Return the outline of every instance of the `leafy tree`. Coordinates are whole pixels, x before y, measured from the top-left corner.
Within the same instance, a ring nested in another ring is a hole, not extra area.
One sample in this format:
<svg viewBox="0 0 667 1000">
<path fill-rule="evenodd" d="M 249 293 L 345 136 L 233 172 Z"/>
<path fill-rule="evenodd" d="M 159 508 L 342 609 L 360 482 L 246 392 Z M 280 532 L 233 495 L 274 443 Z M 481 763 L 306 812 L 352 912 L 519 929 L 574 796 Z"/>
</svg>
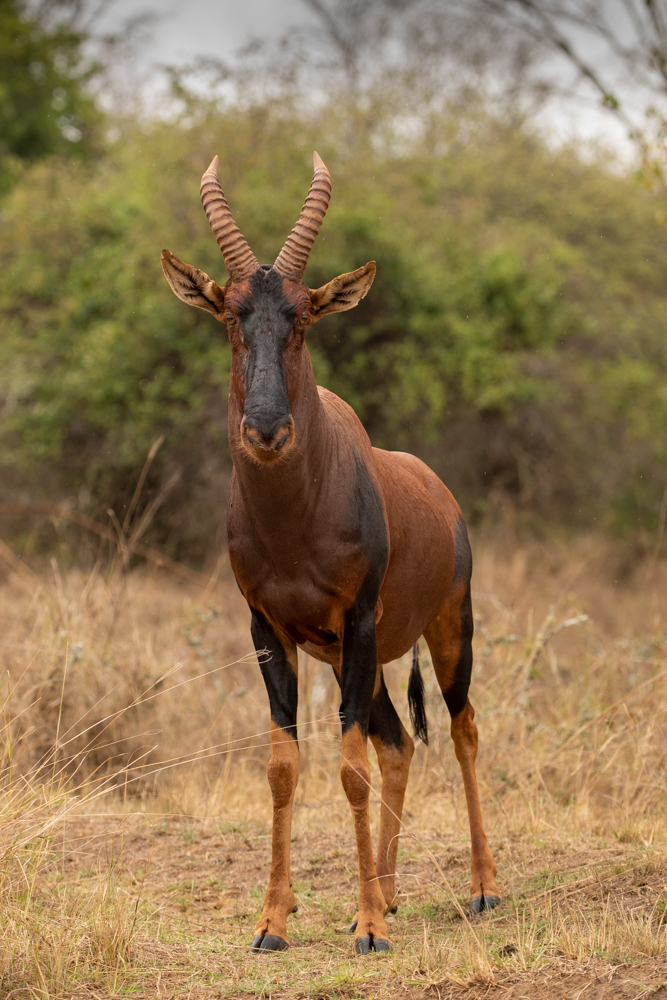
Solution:
<svg viewBox="0 0 667 1000">
<path fill-rule="evenodd" d="M 0 0 L 0 190 L 6 189 L 25 164 L 53 154 L 79 158 L 90 151 L 100 122 L 100 114 L 86 87 L 98 69 L 83 57 L 85 33 L 65 23 L 50 24 L 45 16 L 31 15 L 29 6 L 22 0 Z"/>
</svg>

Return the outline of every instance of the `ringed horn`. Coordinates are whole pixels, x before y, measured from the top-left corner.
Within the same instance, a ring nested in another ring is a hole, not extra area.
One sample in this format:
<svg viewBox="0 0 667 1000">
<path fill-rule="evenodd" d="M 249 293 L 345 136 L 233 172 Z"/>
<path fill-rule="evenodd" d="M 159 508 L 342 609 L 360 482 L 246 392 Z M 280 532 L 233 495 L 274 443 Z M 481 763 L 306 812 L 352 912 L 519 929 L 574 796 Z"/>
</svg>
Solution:
<svg viewBox="0 0 667 1000">
<path fill-rule="evenodd" d="M 202 178 L 200 189 L 201 200 L 212 230 L 222 253 L 225 265 L 230 277 L 235 280 L 247 279 L 258 270 L 259 265 L 257 260 L 233 219 L 227 202 L 218 179 L 218 167 L 219 159 L 216 155 Z"/>
<path fill-rule="evenodd" d="M 331 195 L 331 180 L 327 168 L 316 151 L 313 155 L 314 173 L 310 188 L 298 220 L 275 262 L 274 267 L 282 277 L 295 281 L 301 281 L 307 264 L 309 255 L 327 209 Z"/>
</svg>

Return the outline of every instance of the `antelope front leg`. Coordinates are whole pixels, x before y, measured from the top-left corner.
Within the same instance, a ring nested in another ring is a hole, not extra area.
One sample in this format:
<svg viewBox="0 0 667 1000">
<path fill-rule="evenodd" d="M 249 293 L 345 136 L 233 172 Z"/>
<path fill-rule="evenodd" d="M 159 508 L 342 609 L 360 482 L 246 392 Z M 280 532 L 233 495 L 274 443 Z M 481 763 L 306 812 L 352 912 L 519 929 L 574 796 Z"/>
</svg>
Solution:
<svg viewBox="0 0 667 1000">
<path fill-rule="evenodd" d="M 381 669 L 379 669 L 370 715 L 369 736 L 376 750 L 382 776 L 382 801 L 376 865 L 378 880 L 389 912 L 395 913 L 397 909 L 395 886 L 396 863 L 403 805 L 409 772 L 410 762 L 414 752 L 414 743 L 397 714 L 388 694 Z M 357 925 L 357 915 L 350 926 L 350 931 L 355 932 Z"/>
<path fill-rule="evenodd" d="M 367 750 L 367 742 L 371 707 L 377 667 L 376 654 L 375 623 L 373 611 L 362 615 L 354 604 L 345 617 L 341 678 L 341 716 L 343 732 L 341 754 L 341 780 L 352 811 L 358 853 L 359 877 L 358 910 L 354 950 L 359 954 L 367 954 L 371 951 L 388 951 L 390 947 L 384 915 L 386 904 L 377 876 L 372 847 L 369 816 L 370 772 Z"/>
<path fill-rule="evenodd" d="M 296 734 L 298 684 L 296 647 L 287 640 L 279 637 L 265 618 L 258 612 L 253 611 L 251 630 L 257 652 L 266 651 L 260 658 L 260 664 L 269 697 L 272 723 L 272 753 L 266 770 L 273 800 L 272 857 L 269 883 L 261 917 L 255 929 L 251 951 L 281 951 L 288 947 L 286 923 L 289 914 L 296 911 L 296 902 L 291 881 L 290 858 L 291 824 L 293 801 L 299 774 L 299 752 Z"/>
</svg>

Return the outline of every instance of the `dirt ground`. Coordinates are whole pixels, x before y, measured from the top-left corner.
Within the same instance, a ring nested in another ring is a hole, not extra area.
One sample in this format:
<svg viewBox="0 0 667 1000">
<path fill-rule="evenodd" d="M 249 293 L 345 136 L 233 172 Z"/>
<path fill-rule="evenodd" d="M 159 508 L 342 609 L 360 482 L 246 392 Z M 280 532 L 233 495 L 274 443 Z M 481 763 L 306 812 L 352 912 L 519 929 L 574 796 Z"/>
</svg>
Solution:
<svg viewBox="0 0 667 1000">
<path fill-rule="evenodd" d="M 348 925 L 356 909 L 356 855 L 349 809 L 340 784 L 338 689 L 329 669 L 304 656 L 299 664 L 299 735 L 301 766 L 293 826 L 293 875 L 299 910 L 288 922 L 291 947 L 285 954 L 251 955 L 248 949 L 268 881 L 271 813 L 266 771 L 269 720 L 266 695 L 249 637 L 247 609 L 227 573 L 200 586 L 149 572 L 61 571 L 0 584 L 0 697 L 3 758 L 0 793 L 0 1000 L 105 1000 L 109 998 L 351 998 L 487 998 L 571 1000 L 667 994 L 667 562 L 624 565 L 620 548 L 585 538 L 575 546 L 552 542 L 520 547 L 476 544 L 473 589 L 476 630 L 472 697 L 481 734 L 477 770 L 486 829 L 498 866 L 503 906 L 474 920 L 467 915 L 469 834 L 460 772 L 449 736 L 449 720 L 425 650 L 421 651 L 430 735 L 429 746 L 418 742 L 412 764 L 398 864 L 399 912 L 388 918 L 393 953 L 356 958 Z M 407 659 L 386 666 L 387 686 L 407 726 Z M 377 836 L 379 773 L 371 751 L 371 825 Z"/>
<path fill-rule="evenodd" d="M 493 844 L 499 866 L 504 903 L 496 913 L 469 920 L 465 906 L 469 848 L 459 837 L 414 830 L 399 853 L 399 914 L 387 918 L 395 950 L 391 956 L 355 957 L 348 925 L 355 910 L 356 881 L 355 850 L 346 802 L 326 803 L 331 822 L 310 824 L 293 838 L 293 875 L 300 912 L 290 919 L 291 950 L 285 954 L 249 955 L 248 948 L 268 877 L 270 850 L 269 829 L 204 819 L 138 814 L 79 817 L 62 831 L 62 875 L 70 882 L 96 878 L 111 865 L 121 888 L 139 898 L 145 924 L 134 940 L 134 996 L 229 997 L 233 996 L 328 997 L 476 998 L 576 1000 L 580 997 L 631 1000 L 650 995 L 667 996 L 667 953 L 645 954 L 631 948 L 610 958 L 609 942 L 585 956 L 564 952 L 562 927 L 624 922 L 629 918 L 654 924 L 659 943 L 667 934 L 661 923 L 667 892 L 667 852 L 644 845 L 597 842 L 596 846 L 514 840 Z M 466 938 L 492 956 L 492 964 L 462 973 L 460 957 L 448 972 L 446 956 L 434 954 L 441 942 Z M 535 941 L 542 933 L 542 951 Z"/>
</svg>

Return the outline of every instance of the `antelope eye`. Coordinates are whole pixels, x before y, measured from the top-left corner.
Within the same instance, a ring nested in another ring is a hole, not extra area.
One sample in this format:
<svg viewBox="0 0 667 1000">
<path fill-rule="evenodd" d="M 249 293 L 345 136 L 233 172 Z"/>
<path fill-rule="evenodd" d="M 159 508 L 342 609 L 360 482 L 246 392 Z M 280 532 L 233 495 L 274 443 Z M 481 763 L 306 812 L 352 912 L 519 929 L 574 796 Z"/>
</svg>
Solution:
<svg viewBox="0 0 667 1000">
<path fill-rule="evenodd" d="M 300 322 L 304 325 L 308 322 L 309 316 L 309 312 L 303 312 L 300 318 Z"/>
<path fill-rule="evenodd" d="M 233 326 L 236 322 L 236 318 L 232 313 L 227 313 L 224 318 L 226 325 Z"/>
</svg>

